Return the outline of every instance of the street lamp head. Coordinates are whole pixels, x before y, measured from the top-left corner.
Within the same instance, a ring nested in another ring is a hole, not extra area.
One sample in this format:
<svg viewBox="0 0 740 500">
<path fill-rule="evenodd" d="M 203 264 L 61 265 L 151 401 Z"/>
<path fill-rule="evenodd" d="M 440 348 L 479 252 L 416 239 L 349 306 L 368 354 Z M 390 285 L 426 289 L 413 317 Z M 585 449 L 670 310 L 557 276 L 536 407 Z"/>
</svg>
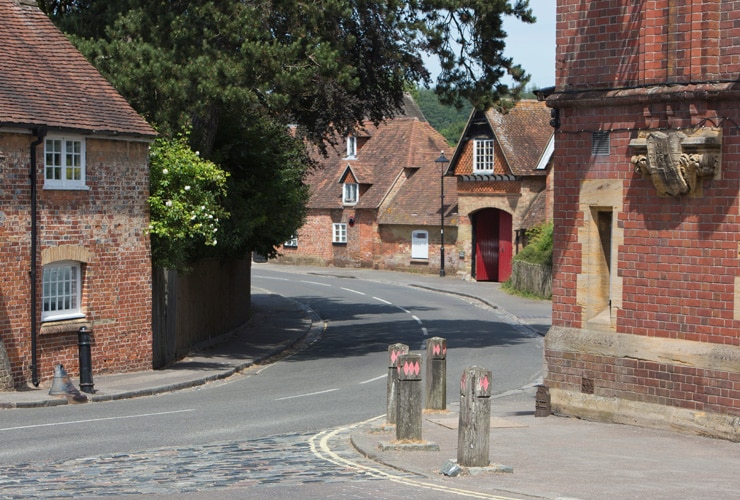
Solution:
<svg viewBox="0 0 740 500">
<path fill-rule="evenodd" d="M 449 160 L 445 157 L 444 152 L 445 151 L 441 151 L 440 155 L 435 161 L 439 166 L 443 174 L 446 166 L 449 162 Z"/>
</svg>

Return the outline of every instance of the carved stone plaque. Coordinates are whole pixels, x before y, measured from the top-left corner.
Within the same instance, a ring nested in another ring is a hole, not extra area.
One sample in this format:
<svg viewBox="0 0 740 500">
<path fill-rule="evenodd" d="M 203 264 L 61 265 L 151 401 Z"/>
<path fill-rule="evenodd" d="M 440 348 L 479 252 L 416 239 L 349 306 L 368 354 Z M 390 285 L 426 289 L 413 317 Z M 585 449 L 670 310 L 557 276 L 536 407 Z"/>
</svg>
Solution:
<svg viewBox="0 0 740 500">
<path fill-rule="evenodd" d="M 637 139 L 633 139 L 629 145 L 640 153 L 631 157 L 636 171 L 646 178 L 651 179 L 659 195 L 674 197 L 697 194 L 700 178 L 714 178 L 720 171 L 721 129 L 704 128 L 693 132 L 675 130 L 663 131 L 649 131 L 641 132 Z"/>
</svg>

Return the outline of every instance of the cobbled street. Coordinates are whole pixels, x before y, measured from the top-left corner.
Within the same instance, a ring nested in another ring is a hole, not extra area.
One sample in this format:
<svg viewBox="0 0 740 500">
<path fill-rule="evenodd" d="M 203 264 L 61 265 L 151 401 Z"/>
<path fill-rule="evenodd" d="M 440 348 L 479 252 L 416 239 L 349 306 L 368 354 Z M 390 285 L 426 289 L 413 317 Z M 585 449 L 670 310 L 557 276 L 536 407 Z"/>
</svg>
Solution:
<svg viewBox="0 0 740 500">
<path fill-rule="evenodd" d="M 164 448 L 128 454 L 115 454 L 42 464 L 27 463 L 0 469 L 0 498 L 57 498 L 132 495 L 169 495 L 216 490 L 220 488 L 243 488 L 280 483 L 280 485 L 293 484 L 350 482 L 378 480 L 379 476 L 360 471 L 363 463 L 377 471 L 380 465 L 359 456 L 349 443 L 348 434 L 337 434 L 329 444 L 333 455 L 360 465 L 360 468 L 338 465 L 322 457 L 311 444 L 318 435 L 296 433 L 243 442 L 231 442 L 190 447 Z M 400 478 L 404 474 L 388 468 L 388 474 Z"/>
</svg>

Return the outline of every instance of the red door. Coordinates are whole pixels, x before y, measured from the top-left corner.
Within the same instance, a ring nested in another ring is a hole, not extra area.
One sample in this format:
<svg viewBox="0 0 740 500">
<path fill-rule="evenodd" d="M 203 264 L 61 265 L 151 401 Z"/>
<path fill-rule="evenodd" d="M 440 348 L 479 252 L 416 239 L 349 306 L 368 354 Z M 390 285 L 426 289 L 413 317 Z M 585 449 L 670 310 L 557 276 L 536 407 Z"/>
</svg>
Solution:
<svg viewBox="0 0 740 500">
<path fill-rule="evenodd" d="M 475 217 L 474 227 L 475 249 L 476 253 L 475 264 L 475 280 L 480 281 L 505 281 L 510 277 L 511 271 L 512 247 L 512 215 L 499 209 L 488 208 L 478 212 Z"/>
</svg>

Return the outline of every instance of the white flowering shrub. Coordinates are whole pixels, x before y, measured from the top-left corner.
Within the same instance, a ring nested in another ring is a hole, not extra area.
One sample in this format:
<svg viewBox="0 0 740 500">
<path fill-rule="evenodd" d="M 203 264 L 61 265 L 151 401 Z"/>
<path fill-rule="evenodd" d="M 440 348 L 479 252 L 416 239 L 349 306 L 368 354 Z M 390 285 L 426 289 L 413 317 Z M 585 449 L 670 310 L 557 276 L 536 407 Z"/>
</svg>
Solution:
<svg viewBox="0 0 740 500">
<path fill-rule="evenodd" d="M 188 133 L 184 132 L 173 139 L 158 138 L 150 150 L 150 221 L 149 230 L 151 237 L 153 262 L 158 266 L 183 270 L 190 259 L 190 252 L 199 245 L 216 246 L 218 241 L 219 222 L 229 216 L 221 204 L 226 195 L 226 183 L 228 174 L 212 162 L 201 158 L 197 152 L 192 151 L 188 144 Z"/>
</svg>

